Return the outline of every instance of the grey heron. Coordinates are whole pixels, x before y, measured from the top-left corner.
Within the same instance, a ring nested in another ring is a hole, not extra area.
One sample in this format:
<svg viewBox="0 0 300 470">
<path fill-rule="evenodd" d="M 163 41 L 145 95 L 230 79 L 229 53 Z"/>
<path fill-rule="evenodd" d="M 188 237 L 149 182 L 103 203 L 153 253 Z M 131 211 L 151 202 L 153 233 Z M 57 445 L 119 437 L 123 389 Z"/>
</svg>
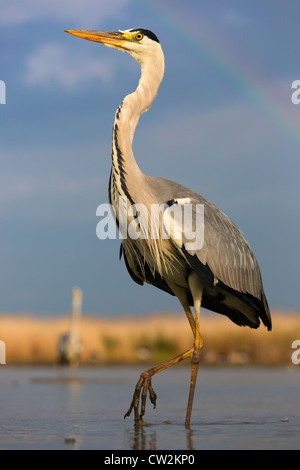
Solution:
<svg viewBox="0 0 300 470">
<path fill-rule="evenodd" d="M 142 285 L 146 282 L 177 297 L 185 312 L 194 336 L 194 343 L 193 347 L 167 362 L 152 368 L 142 373 L 136 385 L 131 403 L 125 417 L 130 415 L 133 409 L 136 423 L 142 422 L 145 412 L 147 393 L 155 408 L 157 396 L 152 387 L 151 379 L 154 375 L 187 358 L 191 358 L 191 377 L 185 425 L 189 426 L 199 363 L 200 351 L 203 346 L 203 342 L 200 332 L 200 306 L 227 316 L 237 325 L 257 328 L 261 321 L 270 331 L 271 327 L 271 317 L 263 286 L 259 265 L 247 241 L 235 225 L 222 211 L 206 198 L 179 184 L 163 178 L 146 176 L 139 167 L 133 155 L 132 144 L 134 135 L 140 116 L 149 109 L 156 95 L 164 74 L 165 63 L 164 56 L 159 40 L 153 32 L 140 28 L 114 32 L 83 30 L 67 30 L 70 34 L 89 40 L 98 42 L 110 47 L 128 52 L 141 65 L 141 76 L 136 90 L 124 98 L 116 112 L 113 126 L 111 160 L 112 164 L 109 186 L 109 200 L 115 209 L 117 226 L 119 226 L 121 217 L 131 223 L 135 220 L 137 231 L 147 236 L 133 237 L 123 236 L 120 253 L 123 257 L 129 274 L 136 283 Z M 204 206 L 204 243 L 198 247 L 191 247 L 188 243 L 191 234 L 185 232 L 175 237 L 176 220 L 170 213 L 170 209 L 183 209 L 189 204 L 195 216 L 198 204 Z M 146 214 L 150 212 L 153 206 L 165 207 L 157 223 L 159 236 L 151 237 L 150 225 L 146 223 Z M 173 221 L 173 225 L 169 223 L 168 237 L 163 236 L 167 218 Z M 134 205 L 140 209 L 135 212 L 128 210 Z M 194 307 L 193 315 L 190 307 Z"/>
</svg>

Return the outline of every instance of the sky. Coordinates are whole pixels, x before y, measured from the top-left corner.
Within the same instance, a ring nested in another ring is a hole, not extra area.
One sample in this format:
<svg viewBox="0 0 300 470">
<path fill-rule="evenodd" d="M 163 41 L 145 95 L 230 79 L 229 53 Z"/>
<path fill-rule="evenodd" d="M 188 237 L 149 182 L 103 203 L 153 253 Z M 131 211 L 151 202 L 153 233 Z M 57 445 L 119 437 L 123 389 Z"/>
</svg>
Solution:
<svg viewBox="0 0 300 470">
<path fill-rule="evenodd" d="M 299 309 L 299 200 L 300 105 L 292 103 L 292 82 L 300 79 L 299 51 L 300 35 L 299 25 L 300 7 L 298 0 L 225 0 L 181 0 L 11 0 L 1 4 L 0 27 L 0 80 L 5 83 L 6 104 L 0 99 L 0 312 L 55 316 L 70 311 L 72 287 L 79 286 L 83 291 L 83 311 L 95 315 L 143 314 L 151 311 L 171 310 L 180 311 L 178 300 L 151 286 L 140 287 L 131 280 L 123 263 L 119 261 L 119 240 L 99 240 L 96 235 L 97 207 L 107 201 L 112 126 L 115 111 L 124 97 L 135 89 L 139 78 L 139 66 L 129 55 L 65 34 L 65 29 L 87 29 L 114 30 L 140 27 L 152 30 L 159 38 L 166 57 L 165 76 L 153 106 L 140 120 L 134 140 L 134 153 L 141 170 L 148 175 L 166 177 L 187 186 L 214 202 L 236 223 L 248 240 L 260 264 L 266 294 L 271 308 Z"/>
</svg>

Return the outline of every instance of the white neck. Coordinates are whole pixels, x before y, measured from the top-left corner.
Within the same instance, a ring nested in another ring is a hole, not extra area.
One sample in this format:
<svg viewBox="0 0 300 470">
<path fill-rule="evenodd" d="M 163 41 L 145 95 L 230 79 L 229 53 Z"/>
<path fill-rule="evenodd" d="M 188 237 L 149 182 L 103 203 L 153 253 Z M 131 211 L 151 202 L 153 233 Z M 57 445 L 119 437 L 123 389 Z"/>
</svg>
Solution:
<svg viewBox="0 0 300 470">
<path fill-rule="evenodd" d="M 164 74 L 164 56 L 160 47 L 159 48 L 156 54 L 149 57 L 145 57 L 140 61 L 141 67 L 141 75 L 137 89 L 131 94 L 124 99 L 123 103 L 128 111 L 128 119 L 130 123 L 129 133 L 132 139 L 140 116 L 150 108 L 155 98 Z"/>
<path fill-rule="evenodd" d="M 120 195 L 127 195 L 124 189 L 125 185 L 134 197 L 139 180 L 144 177 L 136 162 L 132 150 L 132 144 L 135 130 L 141 115 L 149 109 L 156 95 L 164 73 L 164 56 L 161 48 L 158 44 L 156 51 L 152 51 L 150 55 L 141 57 L 133 57 L 141 63 L 141 76 L 136 90 L 124 98 L 117 111 L 115 116 L 112 147 L 112 168 L 114 172 L 114 177 Z M 122 189 L 122 181 L 123 183 L 123 192 Z"/>
</svg>

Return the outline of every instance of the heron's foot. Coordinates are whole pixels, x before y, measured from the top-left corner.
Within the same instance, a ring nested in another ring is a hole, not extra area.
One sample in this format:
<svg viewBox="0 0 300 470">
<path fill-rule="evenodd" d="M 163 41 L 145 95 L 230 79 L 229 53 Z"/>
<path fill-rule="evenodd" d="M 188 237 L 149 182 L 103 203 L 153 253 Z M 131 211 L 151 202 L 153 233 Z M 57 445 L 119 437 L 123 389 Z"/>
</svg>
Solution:
<svg viewBox="0 0 300 470">
<path fill-rule="evenodd" d="M 151 380 L 152 374 L 148 371 L 144 371 L 141 375 L 139 380 L 135 388 L 132 401 L 128 410 L 124 416 L 124 419 L 130 415 L 133 408 L 134 410 L 135 420 L 135 424 L 143 422 L 143 417 L 145 413 L 147 394 L 148 390 L 151 403 L 153 404 L 153 408 L 157 407 L 156 406 L 156 402 L 157 396 L 155 392 L 152 387 Z M 139 414 L 139 409 L 140 397 L 141 399 L 141 409 Z"/>
</svg>

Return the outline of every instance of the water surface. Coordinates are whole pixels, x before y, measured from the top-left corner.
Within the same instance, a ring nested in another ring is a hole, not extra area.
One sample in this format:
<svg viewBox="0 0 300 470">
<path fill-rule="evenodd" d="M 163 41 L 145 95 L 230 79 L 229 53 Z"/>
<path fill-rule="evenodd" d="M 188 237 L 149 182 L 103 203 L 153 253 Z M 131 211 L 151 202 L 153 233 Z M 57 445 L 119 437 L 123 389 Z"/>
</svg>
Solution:
<svg viewBox="0 0 300 470">
<path fill-rule="evenodd" d="M 300 408 L 299 404 L 300 376 L 300 365 L 289 368 L 200 368 L 190 429 L 185 429 L 184 424 L 190 374 L 190 367 L 175 367 L 153 377 L 153 386 L 158 396 L 157 407 L 154 411 L 149 401 L 146 411 L 145 426 L 136 428 L 131 417 L 124 420 L 123 416 L 129 406 L 134 386 L 143 367 L 98 367 L 73 369 L 53 367 L 18 367 L 0 366 L 0 449 L 92 449 L 119 450 L 142 449 L 154 450 L 165 449 L 171 450 L 222 449 L 300 449 Z"/>
</svg>

